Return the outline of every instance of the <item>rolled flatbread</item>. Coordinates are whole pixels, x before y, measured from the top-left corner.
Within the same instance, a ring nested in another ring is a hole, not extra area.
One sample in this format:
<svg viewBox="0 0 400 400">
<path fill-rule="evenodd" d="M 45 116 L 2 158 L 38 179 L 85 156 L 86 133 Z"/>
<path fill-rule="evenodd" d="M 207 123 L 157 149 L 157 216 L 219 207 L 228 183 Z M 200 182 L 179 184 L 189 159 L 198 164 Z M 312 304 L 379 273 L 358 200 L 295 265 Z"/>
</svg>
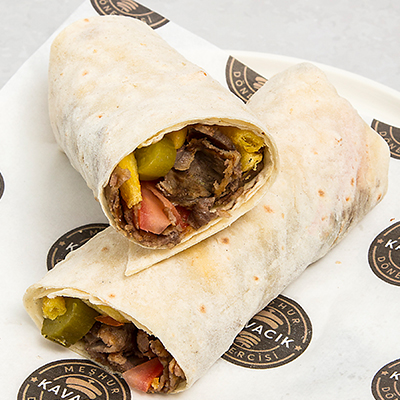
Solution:
<svg viewBox="0 0 400 400">
<path fill-rule="evenodd" d="M 130 277 L 125 276 L 126 265 L 133 261 L 128 256 L 129 242 L 108 227 L 76 251 L 72 252 L 40 281 L 27 290 L 24 300 L 27 311 L 40 329 L 44 321 L 42 307 L 43 298 L 58 298 L 62 296 L 82 299 L 100 312 L 139 328 L 137 336 L 145 335 L 157 354 L 160 346 L 169 353 L 163 359 L 163 375 L 150 383 L 148 391 L 175 392 L 191 387 L 228 348 L 246 323 L 280 293 L 312 263 L 322 257 L 346 235 L 386 194 L 388 179 L 389 150 L 384 140 L 366 124 L 348 102 L 339 96 L 322 71 L 309 64 L 299 64 L 273 77 L 253 96 L 248 105 L 262 120 L 275 137 L 281 156 L 281 171 L 272 189 L 259 204 L 229 227 L 185 251 Z M 92 335 L 99 337 L 98 327 L 70 348 L 117 371 L 116 360 L 90 346 Z M 133 367 L 123 375 L 135 387 L 137 375 Z"/>
<path fill-rule="evenodd" d="M 198 242 L 229 225 L 257 203 L 275 180 L 278 167 L 276 147 L 270 135 L 245 105 L 199 67 L 191 63 L 172 48 L 144 22 L 132 18 L 119 16 L 98 16 L 80 20 L 70 25 L 57 36 L 51 46 L 49 70 L 49 116 L 56 140 L 69 159 L 72 165 L 82 176 L 100 204 L 111 225 L 136 244 L 150 249 L 169 249 L 178 246 L 171 254 Z"/>
</svg>

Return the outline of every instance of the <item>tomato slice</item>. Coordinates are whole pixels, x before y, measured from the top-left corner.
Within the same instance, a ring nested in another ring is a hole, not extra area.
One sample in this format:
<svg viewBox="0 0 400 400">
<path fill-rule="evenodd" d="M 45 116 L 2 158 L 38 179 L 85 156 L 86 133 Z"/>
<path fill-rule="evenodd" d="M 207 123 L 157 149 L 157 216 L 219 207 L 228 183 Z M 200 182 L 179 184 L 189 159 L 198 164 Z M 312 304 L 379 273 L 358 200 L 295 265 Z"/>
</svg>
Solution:
<svg viewBox="0 0 400 400">
<path fill-rule="evenodd" d="M 174 216 L 176 220 L 176 221 L 175 225 L 179 225 L 182 223 L 182 219 L 180 214 L 177 210 L 175 206 L 158 190 L 155 186 L 150 183 L 145 183 L 145 187 L 153 193 L 162 203 L 164 207 L 165 208 L 170 210 Z"/>
<path fill-rule="evenodd" d="M 141 206 L 138 213 L 139 219 L 139 228 L 143 230 L 158 234 L 162 233 L 164 229 L 173 223 L 174 225 L 179 226 L 184 229 L 188 226 L 187 219 L 190 212 L 182 207 L 177 208 L 158 190 L 152 182 L 141 182 L 142 198 Z M 175 221 L 170 220 L 164 210 L 168 209 L 174 217 Z"/>
<path fill-rule="evenodd" d="M 140 229 L 156 234 L 160 234 L 172 223 L 168 218 L 163 211 L 163 204 L 146 186 L 142 184 L 141 193 L 142 191 L 142 199 L 141 206 L 138 213 L 139 227 Z"/>
<path fill-rule="evenodd" d="M 188 218 L 190 214 L 190 210 L 187 209 L 181 206 L 177 206 L 176 209 L 180 216 L 180 220 L 179 225 L 184 229 L 189 226 L 188 222 Z"/>
<path fill-rule="evenodd" d="M 123 377 L 131 388 L 137 389 L 146 392 L 148 391 L 154 378 L 158 378 L 163 373 L 163 367 L 161 363 L 157 357 L 156 357 L 136 366 L 123 373 Z"/>
</svg>

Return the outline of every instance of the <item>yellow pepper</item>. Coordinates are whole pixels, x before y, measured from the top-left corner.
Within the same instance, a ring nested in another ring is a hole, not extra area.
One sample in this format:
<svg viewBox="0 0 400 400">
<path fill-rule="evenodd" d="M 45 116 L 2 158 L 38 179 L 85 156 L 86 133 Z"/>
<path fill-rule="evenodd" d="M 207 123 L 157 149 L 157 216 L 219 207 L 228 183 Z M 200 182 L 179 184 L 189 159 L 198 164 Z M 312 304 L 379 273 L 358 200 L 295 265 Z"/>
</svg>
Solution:
<svg viewBox="0 0 400 400">
<path fill-rule="evenodd" d="M 130 173 L 130 178 L 121 185 L 120 190 L 121 195 L 124 200 L 129 208 L 131 208 L 142 201 L 141 191 L 136 159 L 133 153 L 131 153 L 119 162 L 118 166 L 122 169 L 127 169 Z"/>
<path fill-rule="evenodd" d="M 174 144 L 175 149 L 180 149 L 178 148 L 182 147 L 185 142 L 187 133 L 187 128 L 183 128 L 183 129 L 177 131 L 171 132 L 166 135 L 169 139 L 171 139 Z"/>
<path fill-rule="evenodd" d="M 264 141 L 261 137 L 250 131 L 232 127 L 222 127 L 221 130 L 224 134 L 230 138 L 238 151 L 240 152 L 241 156 L 241 163 L 242 171 L 245 172 L 251 169 L 255 169 L 257 164 L 262 161 L 263 156 L 260 151 L 264 145 Z"/>
<path fill-rule="evenodd" d="M 46 318 L 53 320 L 57 318 L 58 316 L 63 315 L 67 311 L 64 298 L 59 296 L 59 297 L 52 298 L 44 297 L 42 302 L 42 306 L 43 316 Z"/>
</svg>

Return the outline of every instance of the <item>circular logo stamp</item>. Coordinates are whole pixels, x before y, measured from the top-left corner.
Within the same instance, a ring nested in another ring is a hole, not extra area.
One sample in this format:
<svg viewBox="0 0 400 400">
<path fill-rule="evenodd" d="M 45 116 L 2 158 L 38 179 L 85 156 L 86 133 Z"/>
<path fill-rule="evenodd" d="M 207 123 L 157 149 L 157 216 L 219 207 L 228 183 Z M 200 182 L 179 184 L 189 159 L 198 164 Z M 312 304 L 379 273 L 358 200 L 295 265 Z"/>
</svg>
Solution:
<svg viewBox="0 0 400 400">
<path fill-rule="evenodd" d="M 398 159 L 400 159 L 400 128 L 395 127 L 384 123 L 375 119 L 371 122 L 371 127 L 382 136 L 389 146 L 391 157 Z"/>
<path fill-rule="evenodd" d="M 103 230 L 110 225 L 102 223 L 98 223 L 96 224 L 90 224 L 79 227 L 72 230 L 66 233 L 59 238 L 52 246 L 49 251 L 47 255 L 47 269 L 51 270 L 56 264 L 64 259 L 70 251 L 75 250 L 81 246 L 98 233 Z"/>
<path fill-rule="evenodd" d="M 282 295 L 280 295 L 266 307 L 251 319 L 235 339 L 229 350 L 221 357 L 237 365 L 249 368 L 264 369 L 276 367 L 289 363 L 301 355 L 306 349 L 311 341 L 312 333 L 312 328 L 310 320 L 301 306 L 294 301 Z"/>
<path fill-rule="evenodd" d="M 139 3 L 135 1 L 131 0 L 91 0 L 91 3 L 95 10 L 101 15 L 119 15 L 132 17 L 141 20 L 146 23 L 154 29 L 156 29 L 164 25 L 169 22 L 169 20 L 147 8 L 143 6 Z"/>
<path fill-rule="evenodd" d="M 5 187 L 5 185 L 4 180 L 2 175 L 0 172 L 0 200 L 4 193 Z"/>
<path fill-rule="evenodd" d="M 85 360 L 60 360 L 42 366 L 25 379 L 19 390 L 17 400 L 53 400 L 57 399 L 80 400 L 94 399 L 115 400 L 131 400 L 131 393 L 129 388 L 124 380 L 120 380 L 116 375 L 112 375 L 100 368 L 93 362 Z"/>
<path fill-rule="evenodd" d="M 400 359 L 394 361 L 389 363 L 380 369 L 375 375 L 372 382 L 371 386 L 371 390 L 373 395 L 376 400 L 380 400 L 391 399 L 395 400 L 400 398 Z"/>
<path fill-rule="evenodd" d="M 368 256 L 369 265 L 376 276 L 388 283 L 393 285 L 400 286 L 400 222 L 397 222 L 386 229 L 376 237 L 370 246 Z"/>
<path fill-rule="evenodd" d="M 259 88 L 263 86 L 266 81 L 266 79 L 236 59 L 230 56 L 227 62 L 225 72 L 228 88 L 229 86 L 230 91 L 246 103 L 250 98 Z"/>
</svg>

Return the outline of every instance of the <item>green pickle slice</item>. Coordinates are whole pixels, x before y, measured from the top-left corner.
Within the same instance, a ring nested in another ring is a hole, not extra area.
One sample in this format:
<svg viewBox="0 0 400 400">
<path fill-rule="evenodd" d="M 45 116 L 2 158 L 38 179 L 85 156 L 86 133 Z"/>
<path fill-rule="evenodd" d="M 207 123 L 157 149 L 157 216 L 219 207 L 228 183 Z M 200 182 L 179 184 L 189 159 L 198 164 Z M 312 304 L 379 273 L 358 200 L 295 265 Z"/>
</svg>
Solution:
<svg viewBox="0 0 400 400">
<path fill-rule="evenodd" d="M 157 179 L 166 175 L 174 165 L 176 157 L 176 150 L 173 142 L 169 137 L 164 137 L 163 139 L 146 147 L 139 148 L 134 153 L 137 162 L 138 172 L 140 180 L 148 181 Z"/>
<path fill-rule="evenodd" d="M 66 347 L 74 344 L 87 334 L 96 321 L 95 322 L 95 317 L 99 315 L 97 311 L 85 304 L 82 300 L 71 298 L 65 298 L 66 312 L 53 320 L 46 318 L 44 319 L 41 332 L 44 337 L 50 340 L 57 342 Z"/>
</svg>

